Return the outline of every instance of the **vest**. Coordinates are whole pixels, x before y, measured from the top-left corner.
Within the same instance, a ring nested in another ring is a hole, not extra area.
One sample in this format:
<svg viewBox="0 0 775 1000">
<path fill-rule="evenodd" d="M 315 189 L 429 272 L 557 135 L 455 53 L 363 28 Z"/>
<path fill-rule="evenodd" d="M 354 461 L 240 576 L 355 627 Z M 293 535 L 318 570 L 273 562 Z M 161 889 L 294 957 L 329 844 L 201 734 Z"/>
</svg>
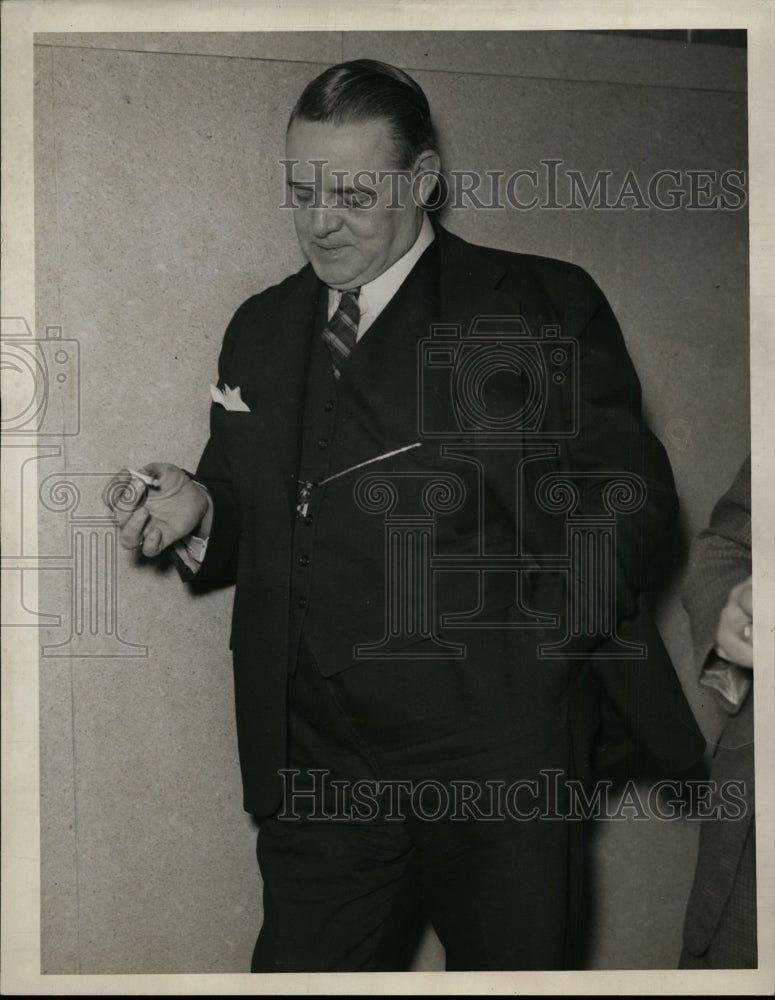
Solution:
<svg viewBox="0 0 775 1000">
<path fill-rule="evenodd" d="M 379 641 L 385 632 L 385 517 L 363 508 L 354 491 L 364 473 L 423 472 L 418 449 L 354 470 L 354 466 L 419 441 L 417 408 L 418 342 L 427 335 L 439 312 L 437 243 L 432 243 L 386 307 L 354 347 L 338 380 L 333 377 L 331 358 L 320 334 L 325 323 L 326 295 L 321 296 L 310 355 L 299 467 L 299 486 L 336 476 L 325 485 L 312 486 L 294 524 L 290 603 L 290 670 L 294 670 L 302 634 L 325 677 L 345 669 L 357 662 L 353 647 Z"/>
</svg>

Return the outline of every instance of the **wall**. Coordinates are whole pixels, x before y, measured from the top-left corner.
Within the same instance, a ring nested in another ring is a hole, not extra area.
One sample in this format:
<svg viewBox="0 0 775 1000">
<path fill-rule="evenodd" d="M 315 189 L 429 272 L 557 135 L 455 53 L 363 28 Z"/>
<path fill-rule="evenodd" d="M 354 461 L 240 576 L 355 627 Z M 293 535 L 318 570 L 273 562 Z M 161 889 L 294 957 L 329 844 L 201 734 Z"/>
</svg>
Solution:
<svg viewBox="0 0 775 1000">
<path fill-rule="evenodd" d="M 193 467 L 202 446 L 220 338 L 234 307 L 301 264 L 289 213 L 278 211 L 283 181 L 277 166 L 287 113 L 305 83 L 329 63 L 366 55 L 407 67 L 425 89 L 437 116 L 447 167 L 479 170 L 547 169 L 541 161 L 559 160 L 558 204 L 568 202 L 564 170 L 578 169 L 589 186 L 597 170 L 609 170 L 613 201 L 631 168 L 643 188 L 657 170 L 700 170 L 746 169 L 745 50 L 575 33 L 40 35 L 36 39 L 35 139 L 37 328 L 57 326 L 80 346 L 80 424 L 59 455 L 37 460 L 41 484 L 40 551 L 62 556 L 41 578 L 41 609 L 61 619 L 43 631 L 41 666 L 42 963 L 48 973 L 228 972 L 246 970 L 260 915 L 260 884 L 253 857 L 255 829 L 241 808 L 226 634 L 232 594 L 191 595 L 168 562 L 152 566 L 114 546 L 99 494 L 110 471 L 157 458 Z M 624 199 L 624 209 L 455 210 L 446 214 L 448 228 L 476 242 L 571 259 L 591 272 L 612 302 L 643 382 L 647 411 L 672 460 L 682 504 L 684 541 L 700 528 L 748 449 L 747 216 L 744 210 L 662 210 Z M 593 946 L 588 964 L 596 968 L 674 968 L 682 918 L 696 851 L 696 827 L 685 822 L 601 824 L 593 841 Z M 660 626 L 701 722 L 710 735 L 718 720 L 693 685 L 688 627 L 678 600 L 683 553 L 679 545 L 660 609 Z M 416 967 L 441 968 L 441 950 L 431 934 Z M 54 485 L 65 477 L 82 493 L 76 510 Z M 87 555 L 82 576 L 72 574 L 82 542 Z"/>
</svg>

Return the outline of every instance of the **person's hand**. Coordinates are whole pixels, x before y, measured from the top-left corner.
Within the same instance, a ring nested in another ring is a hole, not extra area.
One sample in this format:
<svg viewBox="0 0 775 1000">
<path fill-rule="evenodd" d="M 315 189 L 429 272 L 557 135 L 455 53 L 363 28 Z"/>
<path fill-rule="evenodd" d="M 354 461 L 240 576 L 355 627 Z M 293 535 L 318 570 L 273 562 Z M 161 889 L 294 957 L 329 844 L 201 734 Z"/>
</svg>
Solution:
<svg viewBox="0 0 775 1000">
<path fill-rule="evenodd" d="M 183 470 L 170 463 L 149 463 L 137 470 L 151 480 L 150 485 L 134 475 L 128 470 L 124 470 L 115 477 L 108 489 L 106 500 L 117 515 L 120 541 L 125 548 L 141 548 L 144 556 L 155 557 L 170 545 L 194 532 L 199 527 L 209 510 L 208 493 L 202 486 L 195 484 Z"/>
<path fill-rule="evenodd" d="M 750 577 L 731 589 L 726 604 L 721 613 L 716 638 L 716 653 L 722 658 L 742 667 L 753 669 L 752 625 L 753 606 L 752 601 L 752 578 Z"/>
</svg>

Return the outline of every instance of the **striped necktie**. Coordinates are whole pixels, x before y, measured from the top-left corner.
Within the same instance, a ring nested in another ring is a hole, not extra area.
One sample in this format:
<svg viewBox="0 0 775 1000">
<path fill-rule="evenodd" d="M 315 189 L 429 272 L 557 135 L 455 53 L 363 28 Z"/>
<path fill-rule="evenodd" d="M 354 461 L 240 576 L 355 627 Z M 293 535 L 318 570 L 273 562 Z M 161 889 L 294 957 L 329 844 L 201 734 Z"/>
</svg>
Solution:
<svg viewBox="0 0 775 1000">
<path fill-rule="evenodd" d="M 339 305 L 324 329 L 322 335 L 331 355 L 335 378 L 339 378 L 342 367 L 356 342 L 360 313 L 358 302 L 360 287 L 342 292 Z"/>
</svg>

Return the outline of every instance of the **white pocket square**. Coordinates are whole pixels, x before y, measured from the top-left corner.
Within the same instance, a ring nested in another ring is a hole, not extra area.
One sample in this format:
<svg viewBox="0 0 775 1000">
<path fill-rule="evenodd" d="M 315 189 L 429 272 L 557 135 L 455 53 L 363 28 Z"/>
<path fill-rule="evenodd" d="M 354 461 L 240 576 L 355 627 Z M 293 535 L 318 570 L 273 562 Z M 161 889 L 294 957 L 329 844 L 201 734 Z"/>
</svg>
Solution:
<svg viewBox="0 0 775 1000">
<path fill-rule="evenodd" d="M 242 399 L 240 387 L 231 388 L 224 383 L 224 391 L 220 390 L 215 385 L 210 385 L 210 392 L 212 400 L 216 403 L 223 406 L 226 410 L 233 411 L 251 412 L 249 408 Z"/>
</svg>

